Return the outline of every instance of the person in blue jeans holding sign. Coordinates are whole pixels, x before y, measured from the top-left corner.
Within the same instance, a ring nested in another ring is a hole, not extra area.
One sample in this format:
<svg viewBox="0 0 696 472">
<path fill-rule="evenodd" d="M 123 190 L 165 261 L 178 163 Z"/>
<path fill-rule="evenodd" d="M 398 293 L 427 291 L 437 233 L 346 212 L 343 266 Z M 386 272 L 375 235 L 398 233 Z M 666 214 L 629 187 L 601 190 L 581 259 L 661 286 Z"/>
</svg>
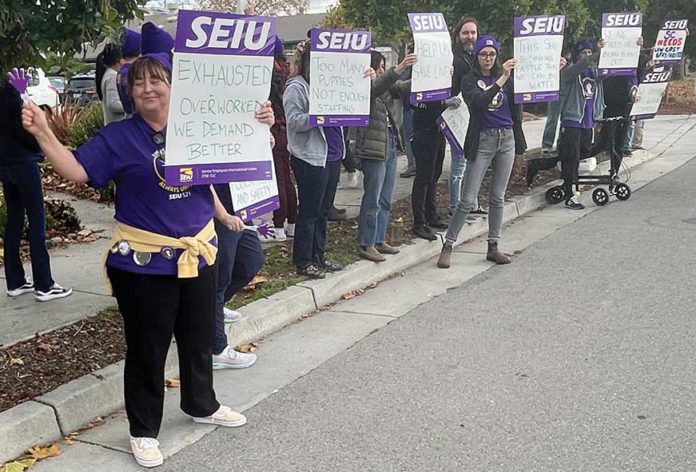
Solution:
<svg viewBox="0 0 696 472">
<path fill-rule="evenodd" d="M 476 204 L 476 199 L 487 170 L 492 166 L 492 176 L 489 195 L 489 227 L 487 260 L 500 264 L 511 263 L 510 257 L 499 250 L 498 245 L 502 231 L 504 198 L 516 154 L 523 154 L 527 147 L 522 128 L 521 108 L 514 104 L 514 93 L 511 75 L 516 63 L 514 58 L 505 61 L 501 67 L 498 57 L 500 50 L 499 42 L 493 36 L 482 36 L 475 44 L 473 54 L 476 60 L 471 71 L 462 81 L 462 94 L 470 112 L 470 120 L 465 139 L 464 150 L 468 164 L 465 172 L 462 198 L 448 229 L 443 247 L 437 265 L 441 268 L 449 268 L 452 250 L 467 217 Z"/>
</svg>

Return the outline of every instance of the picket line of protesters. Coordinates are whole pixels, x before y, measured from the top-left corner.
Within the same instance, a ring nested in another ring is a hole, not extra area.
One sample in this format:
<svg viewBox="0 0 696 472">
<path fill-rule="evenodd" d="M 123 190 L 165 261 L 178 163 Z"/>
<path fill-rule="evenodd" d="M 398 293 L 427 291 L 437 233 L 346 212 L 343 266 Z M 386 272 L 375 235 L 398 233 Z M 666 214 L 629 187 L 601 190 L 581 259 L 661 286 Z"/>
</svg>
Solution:
<svg viewBox="0 0 696 472">
<path fill-rule="evenodd" d="M 242 316 L 224 305 L 259 272 L 264 258 L 259 238 L 236 214 L 228 185 L 172 187 L 164 183 L 164 153 L 171 86 L 173 37 L 148 22 L 139 33 L 125 29 L 119 44 L 109 45 L 99 57 L 98 85 L 106 126 L 74 152 L 61 144 L 51 130 L 43 111 L 31 102 L 22 103 L 16 82 L 2 83 L 0 138 L 8 142 L 15 133 L 13 166 L 30 162 L 32 198 L 29 208 L 32 264 L 37 287 L 22 273 L 18 247 L 6 236 L 5 254 L 8 295 L 13 296 L 36 290 L 38 300 L 64 297 L 71 293 L 51 280 L 45 243 L 36 160 L 43 154 L 62 177 L 98 188 L 116 183 L 115 211 L 116 227 L 105 263 L 107 277 L 123 317 L 127 347 L 124 388 L 133 455 L 140 465 L 151 468 L 163 462 L 157 439 L 163 412 L 164 364 L 173 334 L 178 344 L 181 384 L 181 408 L 197 422 L 232 427 L 244 425 L 247 418 L 216 401 L 211 370 L 250 367 L 257 356 L 236 351 L 228 345 L 224 324 L 237 321 Z M 386 241 L 399 151 L 410 141 L 415 168 L 411 197 L 415 235 L 434 242 L 437 230 L 447 230 L 437 267 L 450 267 L 452 249 L 465 222 L 474 214 L 488 214 L 489 232 L 486 260 L 508 265 L 512 258 L 500 250 L 504 198 L 515 159 L 527 149 L 520 106 L 515 105 L 513 80 L 516 58 L 501 59 L 501 46 L 493 35 L 481 35 L 475 18 L 462 18 L 455 28 L 453 41 L 452 98 L 410 106 L 413 134 L 404 136 L 397 103 L 410 95 L 411 81 L 399 78 L 419 61 L 412 52 L 394 67 L 387 68 L 383 54 L 372 50 L 370 67 L 363 73 L 372 80 L 369 126 L 357 129 L 354 153 L 363 174 L 363 193 L 358 220 L 357 254 L 376 263 L 400 252 Z M 292 71 L 283 53 L 282 41 L 277 39 L 270 97 L 255 113 L 256 119 L 270 127 L 274 145 L 273 157 L 281 206 L 273 215 L 276 240 L 294 237 L 292 258 L 298 274 L 318 279 L 344 267 L 326 257 L 327 226 L 347 149 L 347 131 L 340 127 L 316 127 L 309 120 L 310 49 L 305 42 L 298 46 Z M 596 73 L 596 57 L 603 44 L 582 40 L 573 45 L 571 65 L 561 58 L 560 153 L 568 208 L 581 208 L 571 188 L 579 160 L 593 141 L 591 130 L 606 110 L 602 85 Z M 467 106 L 471 117 L 464 141 L 464 157 L 453 155 L 449 183 L 449 214 L 439 214 L 435 197 L 445 155 L 445 140 L 436 121 L 445 109 Z M 0 161 L 0 175 L 14 216 L 7 231 L 15 231 L 22 211 L 13 199 L 15 169 L 6 170 Z M 487 211 L 480 206 L 478 196 L 488 168 L 492 169 Z M 614 112 L 625 116 L 626 110 L 617 104 Z M 464 103 L 455 97 L 461 92 Z"/>
</svg>

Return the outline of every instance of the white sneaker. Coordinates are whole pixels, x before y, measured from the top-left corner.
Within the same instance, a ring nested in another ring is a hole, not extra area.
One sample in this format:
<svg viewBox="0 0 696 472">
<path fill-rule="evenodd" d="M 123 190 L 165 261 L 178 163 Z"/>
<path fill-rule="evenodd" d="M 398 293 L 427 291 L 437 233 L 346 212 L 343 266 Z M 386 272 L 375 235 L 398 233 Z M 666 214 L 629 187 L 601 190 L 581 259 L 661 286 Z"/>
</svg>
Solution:
<svg viewBox="0 0 696 472">
<path fill-rule="evenodd" d="M 230 309 L 226 307 L 223 307 L 224 321 L 226 323 L 234 323 L 238 321 L 242 318 L 242 314 L 240 312 Z"/>
<path fill-rule="evenodd" d="M 163 461 L 163 457 L 159 449 L 159 442 L 156 438 L 142 437 L 130 437 L 130 446 L 136 461 L 140 466 L 150 468 L 162 465 Z"/>
<path fill-rule="evenodd" d="M 244 425 L 247 421 L 245 416 L 230 409 L 229 407 L 221 405 L 217 411 L 213 415 L 206 417 L 193 417 L 194 423 L 211 424 L 228 427 L 239 427 Z"/>
<path fill-rule="evenodd" d="M 285 228 L 286 237 L 290 238 L 294 237 L 295 231 L 295 224 L 292 224 L 288 223 Z"/>
<path fill-rule="evenodd" d="M 262 242 L 268 243 L 283 242 L 287 240 L 285 232 L 283 228 L 274 228 L 266 234 L 258 234 L 259 240 Z"/>
<path fill-rule="evenodd" d="M 38 301 L 43 302 L 52 300 L 57 299 L 64 298 L 72 294 L 72 288 L 65 288 L 61 286 L 57 283 L 54 284 L 48 291 L 44 292 L 37 290 L 35 292 L 35 297 Z"/>
<path fill-rule="evenodd" d="M 17 297 L 23 294 L 35 291 L 34 290 L 34 284 L 30 278 L 25 278 L 25 283 L 21 286 L 17 288 L 7 291 L 7 295 L 10 297 Z"/>
<path fill-rule="evenodd" d="M 252 353 L 245 353 L 239 352 L 227 346 L 223 351 L 223 352 L 218 355 L 213 354 L 212 358 L 213 360 L 213 370 L 230 369 L 242 369 L 250 367 L 256 362 L 257 358 L 256 354 Z"/>
</svg>

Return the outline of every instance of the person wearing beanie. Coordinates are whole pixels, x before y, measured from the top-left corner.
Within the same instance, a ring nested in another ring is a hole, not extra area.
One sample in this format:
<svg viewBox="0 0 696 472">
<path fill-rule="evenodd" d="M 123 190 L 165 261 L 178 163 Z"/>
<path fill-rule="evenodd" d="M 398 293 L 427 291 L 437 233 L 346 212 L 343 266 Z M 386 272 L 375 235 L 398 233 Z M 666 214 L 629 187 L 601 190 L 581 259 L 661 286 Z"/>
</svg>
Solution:
<svg viewBox="0 0 696 472">
<path fill-rule="evenodd" d="M 604 45 L 603 39 L 598 42 L 596 54 L 593 42 L 587 39 L 581 39 L 574 45 L 571 56 L 573 64 L 562 69 L 560 79 L 560 109 L 561 129 L 558 147 L 564 189 L 566 209 L 580 210 L 584 208 L 573 191 L 573 184 L 577 181 L 579 161 L 590 156 L 592 152 L 593 132 L 597 121 L 603 117 L 605 107 L 603 83 L 602 78 L 598 76 L 596 67 L 599 59 L 599 51 Z"/>
<path fill-rule="evenodd" d="M 464 155 L 468 162 L 460 202 L 449 226 L 437 266 L 441 268 L 449 268 L 453 246 L 470 212 L 475 208 L 477 196 L 488 168 L 492 167 L 489 200 L 489 224 L 487 260 L 500 264 L 511 263 L 510 257 L 499 250 L 498 245 L 500 240 L 503 221 L 503 206 L 505 194 L 516 155 L 522 155 L 527 148 L 522 126 L 521 107 L 515 106 L 512 74 L 517 62 L 513 57 L 500 64 L 498 57 L 500 53 L 500 45 L 494 36 L 481 36 L 474 45 L 473 55 L 476 59 L 470 73 L 465 76 L 462 82 L 462 95 L 469 109 L 470 119 L 464 143 Z"/>
<path fill-rule="evenodd" d="M 131 116 L 134 112 L 133 104 L 130 97 L 127 92 L 128 82 L 128 76 L 130 65 L 141 55 L 142 41 L 142 34 L 136 32 L 126 28 L 123 28 L 121 35 L 122 63 L 118 73 L 117 81 L 117 92 L 126 116 Z"/>
<path fill-rule="evenodd" d="M 141 52 L 143 55 L 153 53 L 170 53 L 174 47 L 174 39 L 168 32 L 151 22 L 147 22 L 142 25 L 141 30 L 141 36 L 142 40 L 141 45 Z"/>
</svg>

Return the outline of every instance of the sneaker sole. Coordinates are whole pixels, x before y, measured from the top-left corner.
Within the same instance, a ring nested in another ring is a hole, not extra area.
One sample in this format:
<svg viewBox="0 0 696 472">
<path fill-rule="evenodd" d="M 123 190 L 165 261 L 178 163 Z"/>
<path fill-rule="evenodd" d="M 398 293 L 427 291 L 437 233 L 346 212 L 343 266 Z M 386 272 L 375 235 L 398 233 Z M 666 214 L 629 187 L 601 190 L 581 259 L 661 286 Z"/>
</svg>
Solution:
<svg viewBox="0 0 696 472">
<path fill-rule="evenodd" d="M 71 295 L 72 293 L 72 289 L 69 289 L 67 292 L 59 294 L 45 295 L 35 295 L 36 300 L 40 302 L 44 302 L 58 299 L 65 298 Z"/>
<path fill-rule="evenodd" d="M 148 468 L 151 468 L 159 466 L 163 464 L 163 456 L 158 459 L 150 460 L 146 460 L 140 459 L 134 455 L 135 460 L 140 466 Z"/>
<path fill-rule="evenodd" d="M 242 318 L 232 319 L 225 318 L 224 321 L 225 324 L 233 324 L 239 322 L 241 319 Z"/>
<path fill-rule="evenodd" d="M 204 418 L 197 418 L 193 417 L 193 422 L 200 424 L 211 424 L 219 426 L 230 427 L 241 427 L 247 423 L 246 417 L 241 420 L 235 421 L 226 421 L 216 420 Z"/>
<path fill-rule="evenodd" d="M 21 296 L 21 295 L 34 292 L 34 288 L 30 288 L 30 289 L 23 290 L 19 290 L 7 291 L 7 296 L 11 298 L 13 298 Z"/>
<path fill-rule="evenodd" d="M 238 369 L 248 368 L 254 365 L 257 359 L 252 360 L 254 361 L 243 364 L 237 364 L 221 363 L 217 363 L 213 362 L 212 370 Z"/>
</svg>

